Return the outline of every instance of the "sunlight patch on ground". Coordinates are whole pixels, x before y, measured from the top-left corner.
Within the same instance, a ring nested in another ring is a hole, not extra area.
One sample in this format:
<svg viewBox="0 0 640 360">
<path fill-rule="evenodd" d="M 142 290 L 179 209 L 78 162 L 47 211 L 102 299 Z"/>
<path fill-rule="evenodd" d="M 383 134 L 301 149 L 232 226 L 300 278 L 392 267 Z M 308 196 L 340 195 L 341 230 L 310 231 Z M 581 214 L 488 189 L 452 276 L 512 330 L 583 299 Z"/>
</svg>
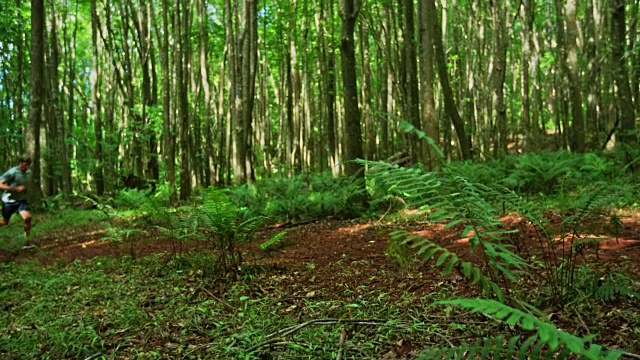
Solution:
<svg viewBox="0 0 640 360">
<path fill-rule="evenodd" d="M 79 247 L 83 248 L 90 247 L 101 247 L 109 243 L 110 243 L 110 241 L 92 240 L 91 240 L 83 242 L 77 243 L 72 244 L 67 247 L 71 248 L 75 248 Z"/>
<path fill-rule="evenodd" d="M 363 223 L 365 224 L 355 224 L 351 226 L 347 226 L 341 227 L 337 230 L 338 232 L 347 233 L 352 233 L 362 231 L 372 227 L 372 225 L 368 223 Z"/>
<path fill-rule="evenodd" d="M 618 237 L 617 240 L 615 237 L 607 236 L 600 236 L 593 234 L 589 234 L 579 237 L 581 238 L 573 238 L 573 240 L 571 236 L 565 236 L 564 238 L 560 235 L 555 237 L 553 240 L 559 243 L 563 243 L 566 245 L 571 245 L 572 239 L 575 245 L 579 241 L 584 241 L 587 239 L 592 239 L 595 241 L 597 241 L 599 249 L 604 250 L 618 250 L 635 247 L 640 247 L 640 240 L 627 239 Z"/>
</svg>

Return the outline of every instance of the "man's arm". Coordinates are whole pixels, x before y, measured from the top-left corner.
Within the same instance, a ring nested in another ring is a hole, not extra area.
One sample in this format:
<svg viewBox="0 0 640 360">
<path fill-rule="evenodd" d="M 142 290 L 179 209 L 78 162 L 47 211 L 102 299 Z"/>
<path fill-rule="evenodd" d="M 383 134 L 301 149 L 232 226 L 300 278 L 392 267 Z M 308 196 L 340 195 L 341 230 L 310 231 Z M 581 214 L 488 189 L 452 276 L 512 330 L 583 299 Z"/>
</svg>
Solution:
<svg viewBox="0 0 640 360">
<path fill-rule="evenodd" d="M 12 192 L 20 192 L 24 190 L 24 186 L 14 187 L 7 184 L 11 183 L 13 178 L 9 170 L 7 173 L 3 174 L 0 178 L 0 189 Z M 18 188 L 22 188 L 23 189 L 18 189 Z"/>
</svg>

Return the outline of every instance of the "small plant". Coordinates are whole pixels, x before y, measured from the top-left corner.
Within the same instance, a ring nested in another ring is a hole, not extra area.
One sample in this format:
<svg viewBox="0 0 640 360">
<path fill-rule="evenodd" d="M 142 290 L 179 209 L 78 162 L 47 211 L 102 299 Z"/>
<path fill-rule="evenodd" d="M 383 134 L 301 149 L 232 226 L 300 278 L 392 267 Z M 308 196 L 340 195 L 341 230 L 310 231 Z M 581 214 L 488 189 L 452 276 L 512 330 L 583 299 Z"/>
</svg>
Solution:
<svg viewBox="0 0 640 360">
<path fill-rule="evenodd" d="M 135 257 L 134 247 L 134 243 L 131 238 L 135 235 L 146 235 L 147 231 L 139 229 L 131 228 L 121 228 L 114 225 L 110 224 L 106 228 L 106 235 L 101 238 L 102 241 L 108 242 L 118 247 L 122 247 L 125 243 L 129 242 L 129 254 L 131 257 Z"/>
<path fill-rule="evenodd" d="M 272 251 L 282 246 L 282 242 L 283 238 L 287 235 L 288 230 L 282 230 L 271 237 L 259 245 L 260 249 L 266 252 Z"/>
<path fill-rule="evenodd" d="M 178 231 L 178 236 L 184 239 L 202 239 L 211 244 L 216 252 L 217 260 L 213 265 L 214 272 L 229 275 L 237 275 L 243 262 L 242 253 L 237 246 L 252 239 L 253 232 L 263 221 L 263 217 L 254 217 L 244 221 L 240 221 L 240 213 L 238 208 L 231 200 L 225 191 L 210 189 L 203 192 L 200 199 L 201 204 L 197 206 L 186 206 L 180 208 L 175 227 Z"/>
<path fill-rule="evenodd" d="M 491 359 L 500 358 L 511 359 L 517 356 L 520 359 L 541 358 L 553 358 L 564 359 L 572 355 L 577 355 L 584 359 L 598 360 L 603 359 L 611 360 L 620 358 L 621 352 L 605 350 L 601 345 L 590 343 L 594 336 L 579 337 L 558 329 L 555 325 L 540 320 L 530 314 L 496 301 L 484 299 L 458 299 L 442 301 L 438 304 L 459 306 L 504 322 L 508 325 L 517 325 L 527 331 L 535 331 L 535 335 L 522 340 L 520 336 L 515 336 L 509 339 L 502 337 L 481 340 L 472 344 L 464 344 L 460 346 L 451 348 L 438 348 L 427 350 L 417 358 L 421 360 L 449 358 Z"/>
</svg>

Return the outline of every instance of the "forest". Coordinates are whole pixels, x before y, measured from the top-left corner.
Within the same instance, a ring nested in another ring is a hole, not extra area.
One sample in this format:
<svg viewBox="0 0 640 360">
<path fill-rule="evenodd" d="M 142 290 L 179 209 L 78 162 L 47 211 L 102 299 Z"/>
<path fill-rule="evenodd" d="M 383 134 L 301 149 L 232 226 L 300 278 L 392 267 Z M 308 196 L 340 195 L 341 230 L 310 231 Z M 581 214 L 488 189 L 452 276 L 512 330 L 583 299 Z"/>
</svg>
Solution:
<svg viewBox="0 0 640 360">
<path fill-rule="evenodd" d="M 640 208 L 638 128 L 640 117 L 640 0 L 82 0 L 0 0 L 0 173 L 31 159 L 26 196 L 32 217 L 27 220 L 21 207 L 0 229 L 0 356 L 4 359 L 432 359 L 543 358 L 640 359 Z"/>
</svg>

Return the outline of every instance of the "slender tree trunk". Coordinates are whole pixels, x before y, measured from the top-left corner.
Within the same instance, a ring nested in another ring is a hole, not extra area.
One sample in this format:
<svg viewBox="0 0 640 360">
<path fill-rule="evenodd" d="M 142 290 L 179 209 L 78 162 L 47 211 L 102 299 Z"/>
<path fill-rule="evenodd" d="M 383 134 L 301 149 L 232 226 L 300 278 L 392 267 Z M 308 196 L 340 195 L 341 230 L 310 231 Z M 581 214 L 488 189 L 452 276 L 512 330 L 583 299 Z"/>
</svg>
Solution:
<svg viewBox="0 0 640 360">
<path fill-rule="evenodd" d="M 571 96 L 571 105 L 573 120 L 574 138 L 574 142 L 575 151 L 582 152 L 586 151 L 585 130 L 585 122 L 582 105 L 582 96 L 581 85 L 579 75 L 580 70 L 578 63 L 578 47 L 577 43 L 578 33 L 577 19 L 576 15 L 577 9 L 577 4 L 576 0 L 567 0 L 565 4 L 565 10 L 567 18 L 567 63 L 569 79 L 569 88 Z"/>
<path fill-rule="evenodd" d="M 635 146 L 638 139 L 635 133 L 635 113 L 627 68 L 626 55 L 626 12 L 626 1 L 622 0 L 614 0 L 611 2 L 612 10 L 611 14 L 612 34 L 612 53 L 614 61 L 613 65 L 615 81 L 618 90 L 617 99 L 619 109 L 620 127 L 620 134 L 619 138 L 622 143 L 631 146 Z"/>
<path fill-rule="evenodd" d="M 492 13 L 494 37 L 494 64 L 492 76 L 493 88 L 492 106 L 495 116 L 497 128 L 496 142 L 494 145 L 494 156 L 499 157 L 507 153 L 507 130 L 506 108 L 504 98 L 504 86 L 506 71 L 506 66 L 507 50 L 505 24 L 504 3 L 500 0 L 494 0 L 492 3 Z"/>
<path fill-rule="evenodd" d="M 153 42 L 151 22 L 153 14 L 153 0 L 149 0 L 144 10 L 144 28 L 146 29 L 143 36 L 147 39 L 148 53 L 148 58 L 150 77 L 149 91 L 147 104 L 149 108 L 157 106 L 158 102 L 158 85 L 156 69 L 155 65 L 156 61 L 155 53 L 156 49 Z M 158 183 L 160 170 L 159 168 L 158 139 L 157 133 L 148 116 L 146 118 L 148 139 L 149 143 L 149 158 L 147 166 L 147 177 Z"/>
<path fill-rule="evenodd" d="M 60 97 L 58 83 L 59 79 L 58 72 L 58 68 L 60 63 L 59 56 L 58 40 L 57 17 L 55 3 L 49 3 L 50 11 L 48 15 L 49 19 L 48 44 L 49 44 L 47 62 L 46 60 L 47 76 L 47 89 L 46 91 L 48 95 L 47 108 L 45 108 L 46 128 L 46 166 L 47 170 L 44 178 L 46 179 L 45 196 L 55 195 L 58 191 L 59 176 L 56 175 L 56 169 L 58 165 L 59 156 L 64 140 L 58 137 L 58 128 L 62 120 L 62 116 L 59 105 Z"/>
<path fill-rule="evenodd" d="M 204 138 L 205 144 L 205 152 L 200 151 L 201 160 L 203 164 L 204 179 L 203 186 L 208 188 L 212 183 L 211 159 L 213 154 L 211 123 L 212 125 L 212 113 L 211 108 L 212 104 L 211 95 L 211 91 L 209 82 L 207 54 L 208 54 L 207 35 L 205 28 L 208 28 L 208 21 L 207 0 L 200 0 L 198 3 L 198 22 L 199 44 L 199 68 L 201 77 L 204 107 L 205 134 Z M 195 144 L 199 144 L 199 139 L 197 139 Z"/>
<path fill-rule="evenodd" d="M 325 103 L 327 114 L 327 137 L 328 153 L 330 160 L 330 165 L 334 176 L 338 174 L 340 168 L 339 161 L 339 156 L 337 140 L 336 111 L 336 75 L 335 71 L 336 65 L 333 37 L 333 27 L 330 27 L 328 32 L 329 40 L 329 45 L 327 48 L 327 62 L 325 99 Z M 324 17 L 325 21 L 329 21 L 333 16 L 334 0 L 328 0 L 328 13 Z"/>
<path fill-rule="evenodd" d="M 175 201 L 176 176 L 175 169 L 175 149 L 174 134 L 172 130 L 171 103 L 171 74 L 169 60 L 169 39 L 168 0 L 162 0 L 162 22 L 163 32 L 161 57 L 163 76 L 162 94 L 163 108 L 163 156 L 166 168 L 170 191 L 171 201 Z"/>
<path fill-rule="evenodd" d="M 100 95 L 101 91 L 100 86 L 101 77 L 99 60 L 100 52 L 100 48 L 98 40 L 99 27 L 96 0 L 91 0 L 92 37 L 92 62 L 91 79 L 92 111 L 94 120 L 95 142 L 95 147 L 94 154 L 96 163 L 95 166 L 95 176 L 96 191 L 99 196 L 104 195 L 105 188 L 104 184 L 103 165 L 103 153 L 102 149 L 103 141 L 102 117 L 101 112 L 102 108 Z"/>
<path fill-rule="evenodd" d="M 188 97 L 188 84 L 189 80 L 188 73 L 189 33 L 189 13 L 188 0 L 175 0 L 174 9 L 174 22 L 175 50 L 174 56 L 176 65 L 176 78 L 175 80 L 177 92 L 177 110 L 176 115 L 179 123 L 180 155 L 180 200 L 184 200 L 188 199 L 191 193 L 191 176 L 189 160 L 190 156 L 190 127 Z"/>
<path fill-rule="evenodd" d="M 435 144 L 439 144 L 440 139 L 438 122 L 435 105 L 434 82 L 435 77 L 433 59 L 434 61 L 433 40 L 428 29 L 429 23 L 427 9 L 425 2 L 430 0 L 419 0 L 419 18 L 420 46 L 420 75 L 422 90 L 422 118 L 423 128 L 426 135 L 434 140 Z M 439 161 L 435 151 L 431 146 L 425 145 L 425 162 L 426 168 L 432 170 L 437 167 Z"/>
<path fill-rule="evenodd" d="M 430 25 L 428 28 L 434 43 L 435 54 L 440 81 L 444 97 L 445 105 L 445 110 L 451 121 L 455 129 L 458 139 L 462 159 L 467 160 L 472 158 L 469 138 L 467 136 L 464 121 L 460 116 L 457 109 L 452 89 L 449 82 L 449 76 L 447 70 L 447 63 L 445 57 L 441 28 L 438 21 L 434 0 L 426 0 L 427 13 L 430 14 Z"/>
<path fill-rule="evenodd" d="M 30 199 L 34 204 L 38 204 L 42 196 L 41 179 L 40 144 L 40 129 L 43 115 L 45 83 L 45 46 L 44 41 L 45 15 L 44 0 L 32 0 L 31 5 L 31 63 L 30 72 L 31 80 L 30 84 L 31 90 L 31 97 L 29 115 L 29 122 L 25 139 L 27 152 L 32 160 L 32 184 L 30 194 Z"/>
<path fill-rule="evenodd" d="M 62 142 L 61 161 L 62 189 L 64 196 L 69 197 L 72 193 L 73 186 L 69 159 L 71 152 L 71 148 L 66 143 L 67 134 L 72 132 L 74 124 L 75 100 L 75 83 L 76 73 L 75 66 L 76 50 L 75 52 L 78 24 L 78 20 L 74 21 L 73 30 L 70 43 L 67 47 L 69 52 L 67 56 L 68 81 L 67 114 L 67 125 L 65 128 L 65 122 L 61 120 L 58 135 Z M 78 6 L 76 2 L 75 11 L 75 17 L 77 20 Z"/>
<path fill-rule="evenodd" d="M 23 124 L 24 120 L 24 107 L 23 96 L 24 90 L 23 86 L 24 82 L 25 52 L 25 35 L 21 34 L 18 37 L 16 47 L 16 61 L 17 65 L 16 74 L 16 84 L 13 98 L 14 104 L 14 117 L 17 124 Z M 21 10 L 22 4 L 21 0 L 16 0 L 16 6 L 18 10 L 16 16 L 16 17 L 21 18 Z M 20 145 L 21 149 L 24 145 Z M 11 147 L 7 146 L 7 150 Z M 9 106 L 7 101 L 7 107 Z"/>
<path fill-rule="evenodd" d="M 255 78 L 257 66 L 257 8 L 255 0 L 243 0 L 243 8 L 242 51 L 242 61 L 241 76 L 242 82 L 241 115 L 241 132 L 236 127 L 236 142 L 242 142 L 238 144 L 237 161 L 244 163 L 243 169 L 244 173 L 240 177 L 236 177 L 236 183 L 249 182 L 254 180 L 252 153 L 253 117 L 253 113 L 255 94 Z"/>
<path fill-rule="evenodd" d="M 346 140 L 345 157 L 345 173 L 350 176 L 356 176 L 364 179 L 364 172 L 361 166 L 354 162 L 357 159 L 363 159 L 363 151 L 360 118 L 360 111 L 358 107 L 358 96 L 354 36 L 355 24 L 357 19 L 360 3 L 353 0 L 341 0 L 341 17 L 342 21 L 341 34 L 341 54 L 344 104 L 344 115 Z"/>
<path fill-rule="evenodd" d="M 414 0 L 405 0 L 403 5 L 405 29 L 404 36 L 404 51 L 406 70 L 406 93 L 407 115 L 410 123 L 417 129 L 421 129 L 419 101 L 420 102 L 418 83 L 417 58 L 417 50 L 415 32 L 415 23 L 414 19 L 415 15 L 414 4 Z M 411 157 L 416 162 L 420 161 L 422 157 L 422 146 L 421 141 L 413 133 L 409 138 L 409 145 Z"/>
</svg>

